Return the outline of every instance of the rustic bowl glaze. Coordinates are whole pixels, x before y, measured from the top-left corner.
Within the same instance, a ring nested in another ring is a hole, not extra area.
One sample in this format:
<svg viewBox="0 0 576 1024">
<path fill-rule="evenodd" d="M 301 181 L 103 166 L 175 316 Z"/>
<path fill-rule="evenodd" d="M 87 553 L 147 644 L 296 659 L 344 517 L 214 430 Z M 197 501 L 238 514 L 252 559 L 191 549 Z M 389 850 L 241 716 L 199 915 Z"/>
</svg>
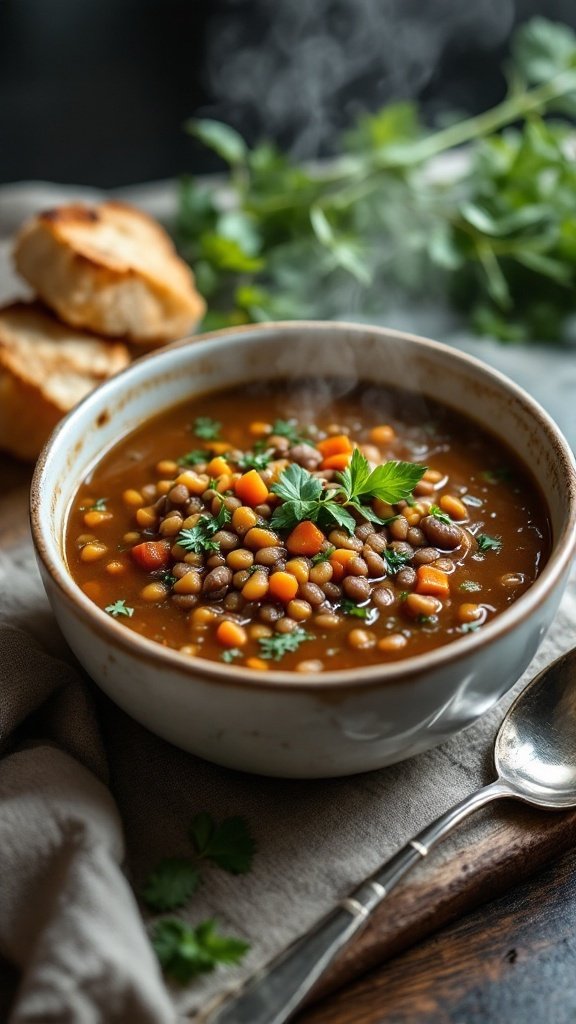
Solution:
<svg viewBox="0 0 576 1024">
<path fill-rule="evenodd" d="M 546 413 L 515 384 L 477 360 L 438 343 L 396 331 L 362 325 L 310 322 L 248 326 L 190 339 L 143 358 L 90 394 L 58 427 L 41 456 L 33 480 L 31 503 L 32 530 L 42 577 L 57 620 L 72 650 L 91 676 L 116 703 L 149 729 L 184 749 L 218 763 L 247 771 L 286 777 L 328 777 L 362 772 L 393 763 L 437 745 L 484 713 L 516 681 L 530 661 L 551 622 L 562 595 L 576 543 L 576 475 L 574 459 L 564 438 Z M 82 592 L 68 572 L 64 551 L 65 519 L 77 488 L 89 469 L 113 443 L 144 420 L 193 395 L 264 378 L 307 375 L 313 367 L 315 374 L 395 382 L 442 401 L 503 438 L 523 461 L 533 466 L 547 503 L 553 534 L 552 555 L 536 583 L 515 603 L 486 626 L 439 649 L 392 664 L 306 676 L 273 669 L 266 674 L 186 656 L 137 635 L 98 608 Z"/>
</svg>

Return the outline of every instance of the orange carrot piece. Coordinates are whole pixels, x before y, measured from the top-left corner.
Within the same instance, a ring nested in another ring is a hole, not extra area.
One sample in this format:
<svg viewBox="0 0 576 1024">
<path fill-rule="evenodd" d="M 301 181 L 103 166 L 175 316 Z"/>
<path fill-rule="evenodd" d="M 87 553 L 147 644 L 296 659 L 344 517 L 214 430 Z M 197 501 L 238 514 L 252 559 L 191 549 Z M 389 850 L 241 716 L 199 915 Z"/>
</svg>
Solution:
<svg viewBox="0 0 576 1024">
<path fill-rule="evenodd" d="M 450 594 L 449 578 L 447 573 L 430 565 L 421 565 L 417 571 L 417 580 L 415 589 L 418 594 L 446 597 Z"/>
<path fill-rule="evenodd" d="M 206 468 L 206 472 L 208 472 L 211 477 L 215 477 L 231 473 L 231 468 L 227 461 L 221 456 L 216 456 L 209 461 Z"/>
<path fill-rule="evenodd" d="M 271 574 L 269 581 L 269 595 L 285 603 L 295 598 L 299 588 L 298 580 L 290 572 L 278 571 Z"/>
<path fill-rule="evenodd" d="M 285 542 L 287 548 L 290 554 L 295 555 L 302 555 L 313 556 L 319 552 L 326 538 L 322 532 L 313 522 L 306 520 L 302 520 L 291 532 Z"/>
<path fill-rule="evenodd" d="M 249 433 L 255 437 L 262 437 L 272 433 L 272 425 L 268 423 L 260 421 L 252 421 L 249 426 Z"/>
<path fill-rule="evenodd" d="M 358 553 L 349 549 L 341 548 L 337 548 L 330 556 L 329 561 L 333 570 L 333 575 L 332 579 L 334 583 L 339 583 L 345 575 L 345 567 L 348 561 Z"/>
<path fill-rule="evenodd" d="M 248 506 L 254 507 L 265 502 L 268 495 L 268 487 L 262 479 L 257 470 L 253 469 L 245 473 L 236 481 L 235 488 L 236 495 Z"/>
<path fill-rule="evenodd" d="M 351 441 L 348 435 L 340 434 L 331 436 L 317 443 L 316 447 L 322 454 L 326 458 L 333 455 L 345 453 L 351 453 L 353 446 Z"/>
<path fill-rule="evenodd" d="M 245 661 L 245 666 L 253 670 L 264 671 L 268 671 L 270 667 L 269 663 L 261 658 L 255 657 L 250 657 Z"/>
<path fill-rule="evenodd" d="M 223 620 L 219 625 L 216 631 L 216 640 L 223 646 L 232 648 L 244 646 L 247 642 L 248 638 L 246 631 L 242 626 L 235 622 L 228 620 Z"/>
<path fill-rule="evenodd" d="M 351 457 L 351 452 L 343 452 L 334 454 L 325 458 L 321 464 L 320 468 L 323 470 L 333 469 L 342 471 L 349 465 Z"/>
</svg>

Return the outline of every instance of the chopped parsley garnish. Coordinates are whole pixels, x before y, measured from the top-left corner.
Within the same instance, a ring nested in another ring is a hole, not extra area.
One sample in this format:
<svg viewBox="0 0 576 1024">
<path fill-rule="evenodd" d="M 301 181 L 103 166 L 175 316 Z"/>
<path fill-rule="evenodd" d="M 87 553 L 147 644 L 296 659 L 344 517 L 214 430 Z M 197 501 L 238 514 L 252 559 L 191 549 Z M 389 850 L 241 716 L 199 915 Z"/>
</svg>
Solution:
<svg viewBox="0 0 576 1024">
<path fill-rule="evenodd" d="M 273 458 L 273 451 L 270 449 L 259 451 L 249 451 L 244 453 L 238 461 L 239 468 L 246 470 L 252 469 L 263 470 L 269 465 Z"/>
<path fill-rule="evenodd" d="M 401 551 L 397 551 L 393 549 L 387 548 L 382 554 L 386 564 L 387 569 L 390 574 L 394 575 L 403 569 L 413 556 L 409 553 Z"/>
<path fill-rule="evenodd" d="M 213 535 L 221 529 L 224 524 L 230 521 L 230 513 L 222 501 L 220 509 L 217 516 L 202 515 L 196 524 L 191 528 L 181 530 L 175 538 L 177 544 L 189 552 L 197 553 L 210 552 L 218 552 L 220 548 L 219 542 L 213 540 Z"/>
<path fill-rule="evenodd" d="M 477 592 L 481 590 L 480 584 L 471 580 L 462 582 L 459 586 L 459 589 L 463 591 L 470 592 Z"/>
<path fill-rule="evenodd" d="M 221 428 L 221 423 L 205 416 L 201 416 L 196 418 L 194 422 L 193 431 L 196 436 L 206 440 L 212 440 L 218 438 Z"/>
<path fill-rule="evenodd" d="M 238 648 L 228 648 L 223 651 L 220 656 L 222 661 L 226 663 L 231 663 L 237 658 L 242 656 L 242 651 Z"/>
<path fill-rule="evenodd" d="M 105 611 L 113 617 L 125 616 L 126 617 L 132 617 L 134 613 L 134 608 L 127 606 L 125 600 L 121 599 L 105 607 Z"/>
<path fill-rule="evenodd" d="M 279 633 L 269 637 L 263 637 L 258 640 L 261 650 L 262 659 L 278 661 L 287 653 L 291 653 L 297 650 L 303 642 L 314 639 L 312 635 L 301 628 L 297 627 L 292 632 L 281 634 Z"/>
<path fill-rule="evenodd" d="M 444 512 L 438 505 L 434 504 L 429 507 L 428 514 L 442 522 L 446 524 L 451 524 L 452 520 L 450 516 L 445 512 Z"/>
<path fill-rule="evenodd" d="M 179 464 L 189 465 L 193 465 L 206 462 L 210 457 L 211 452 L 207 449 L 194 449 L 181 456 L 178 460 Z"/>
<path fill-rule="evenodd" d="M 152 945 L 165 974 L 181 984 L 185 984 L 198 974 L 210 972 L 220 965 L 238 963 L 250 948 L 248 943 L 243 940 L 216 932 L 214 920 L 210 919 L 202 922 L 194 928 L 177 918 L 166 918 L 156 924 L 151 937 Z"/>
<path fill-rule="evenodd" d="M 502 541 L 500 537 L 495 537 L 485 534 L 478 534 L 476 537 L 478 548 L 481 552 L 493 551 L 497 553 L 502 549 Z"/>
<path fill-rule="evenodd" d="M 500 467 L 493 469 L 484 471 L 482 474 L 482 478 L 487 482 L 495 484 L 500 482 L 509 480 L 512 476 L 512 471 L 507 467 Z"/>
<path fill-rule="evenodd" d="M 332 555 L 336 549 L 334 546 L 330 546 L 325 549 L 319 552 L 311 558 L 312 565 L 316 565 L 322 562 L 329 560 Z"/>
<path fill-rule="evenodd" d="M 338 484 L 324 490 L 319 479 L 297 464 L 290 464 L 270 490 L 282 499 L 282 504 L 274 512 L 271 522 L 272 528 L 291 529 L 301 520 L 309 520 L 332 528 L 335 523 L 352 534 L 356 527 L 356 520 L 349 508 L 364 518 L 381 525 L 390 521 L 391 516 L 385 520 L 376 515 L 367 503 L 376 497 L 392 505 L 408 496 L 425 471 L 425 467 L 397 461 L 392 461 L 371 470 L 369 462 L 356 448 L 352 454 L 350 465 L 341 473 L 337 474 Z"/>
<path fill-rule="evenodd" d="M 370 615 L 369 609 L 365 606 L 360 606 L 350 599 L 345 598 L 340 601 L 339 608 L 344 614 L 357 617 L 363 619 L 368 619 Z"/>
<path fill-rule="evenodd" d="M 298 426 L 297 421 L 293 420 L 288 421 L 280 419 L 276 419 L 272 425 L 271 436 L 274 435 L 284 437 L 289 440 L 292 444 L 297 444 L 302 442 L 307 443 L 306 439 L 302 437 L 298 430 Z"/>
<path fill-rule="evenodd" d="M 90 507 L 90 511 L 106 511 L 107 507 L 107 501 L 108 499 L 104 497 L 101 497 L 96 499 L 94 503 Z"/>
</svg>

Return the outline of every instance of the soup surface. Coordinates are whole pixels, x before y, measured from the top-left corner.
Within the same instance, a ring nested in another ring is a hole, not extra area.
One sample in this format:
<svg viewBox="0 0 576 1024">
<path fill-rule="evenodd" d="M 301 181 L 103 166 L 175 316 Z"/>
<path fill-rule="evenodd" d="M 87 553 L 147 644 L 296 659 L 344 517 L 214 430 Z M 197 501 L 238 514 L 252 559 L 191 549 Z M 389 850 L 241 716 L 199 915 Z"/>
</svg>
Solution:
<svg viewBox="0 0 576 1024">
<path fill-rule="evenodd" d="M 67 529 L 67 560 L 72 577 L 95 603 L 130 629 L 180 652 L 262 671 L 272 668 L 312 672 L 363 666 L 423 653 L 477 631 L 526 591 L 544 565 L 550 548 L 544 501 L 526 470 L 500 442 L 460 415 L 414 393 L 372 385 L 300 380 L 288 383 L 267 382 L 196 398 L 150 421 L 117 444 L 82 483 L 70 512 Z"/>
</svg>

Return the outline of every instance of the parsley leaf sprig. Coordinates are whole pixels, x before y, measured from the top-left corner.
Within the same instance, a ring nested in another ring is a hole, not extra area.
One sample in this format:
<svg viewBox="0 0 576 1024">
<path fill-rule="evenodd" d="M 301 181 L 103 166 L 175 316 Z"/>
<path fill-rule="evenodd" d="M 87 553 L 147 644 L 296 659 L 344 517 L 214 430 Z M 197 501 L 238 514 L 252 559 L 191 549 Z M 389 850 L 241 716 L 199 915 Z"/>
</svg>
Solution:
<svg viewBox="0 0 576 1024">
<path fill-rule="evenodd" d="M 220 548 L 219 542 L 213 539 L 213 535 L 219 531 L 231 518 L 230 513 L 223 502 L 217 516 L 202 515 L 196 524 L 192 527 L 181 530 L 176 537 L 176 543 L 189 552 L 198 553 L 218 552 Z"/>
<path fill-rule="evenodd" d="M 391 461 L 372 470 L 368 460 L 355 448 L 349 467 L 337 475 L 338 483 L 325 489 L 318 478 L 294 462 L 284 470 L 271 490 L 282 499 L 282 504 L 275 509 L 271 522 L 272 527 L 278 529 L 292 529 L 301 520 L 310 520 L 328 528 L 340 526 L 352 534 L 357 526 L 353 511 L 372 522 L 382 525 L 394 518 L 384 519 L 376 515 L 368 503 L 377 497 L 391 505 L 409 496 L 425 471 L 425 467 L 405 462 Z"/>
<path fill-rule="evenodd" d="M 273 453 L 272 448 L 260 451 L 246 451 L 238 460 L 238 465 L 240 469 L 245 470 L 253 469 L 260 470 L 265 470 L 273 458 Z"/>
<path fill-rule="evenodd" d="M 208 812 L 201 812 L 193 818 L 190 830 L 190 836 L 193 852 L 189 858 L 164 858 L 149 875 L 142 892 L 142 896 L 149 909 L 162 912 L 176 909 L 184 905 L 197 888 L 201 880 L 202 862 L 208 861 L 232 874 L 243 874 L 250 870 L 255 849 L 255 844 L 245 820 L 240 817 L 229 817 L 218 824 Z"/>
<path fill-rule="evenodd" d="M 105 611 L 113 617 L 118 617 L 123 616 L 128 617 L 132 617 L 134 613 L 134 608 L 126 605 L 125 599 L 120 599 L 105 607 Z"/>
<path fill-rule="evenodd" d="M 283 656 L 287 653 L 291 653 L 297 650 L 304 641 L 312 640 L 313 636 L 301 628 L 297 627 L 290 632 L 283 634 L 279 633 L 268 637 L 263 637 L 258 640 L 260 646 L 262 659 L 280 661 Z"/>
<path fill-rule="evenodd" d="M 248 943 L 236 937 L 222 935 L 216 931 L 216 923 L 212 918 L 202 922 L 194 928 L 177 918 L 166 918 L 155 925 L 151 937 L 153 947 L 165 974 L 180 984 L 186 984 L 199 974 L 213 971 L 217 965 L 230 965 L 238 963 L 250 948 Z"/>
<path fill-rule="evenodd" d="M 502 547 L 502 539 L 499 537 L 493 537 L 487 534 L 481 534 L 476 535 L 476 539 L 479 551 L 483 552 L 492 551 L 498 553 Z"/>
<path fill-rule="evenodd" d="M 204 440 L 213 440 L 218 437 L 221 429 L 221 423 L 206 416 L 200 416 L 195 419 L 193 427 L 193 431 L 196 436 Z"/>
<path fill-rule="evenodd" d="M 428 510 L 428 514 L 443 523 L 448 525 L 452 523 L 451 517 L 445 512 L 436 504 L 432 504 Z"/>
</svg>

